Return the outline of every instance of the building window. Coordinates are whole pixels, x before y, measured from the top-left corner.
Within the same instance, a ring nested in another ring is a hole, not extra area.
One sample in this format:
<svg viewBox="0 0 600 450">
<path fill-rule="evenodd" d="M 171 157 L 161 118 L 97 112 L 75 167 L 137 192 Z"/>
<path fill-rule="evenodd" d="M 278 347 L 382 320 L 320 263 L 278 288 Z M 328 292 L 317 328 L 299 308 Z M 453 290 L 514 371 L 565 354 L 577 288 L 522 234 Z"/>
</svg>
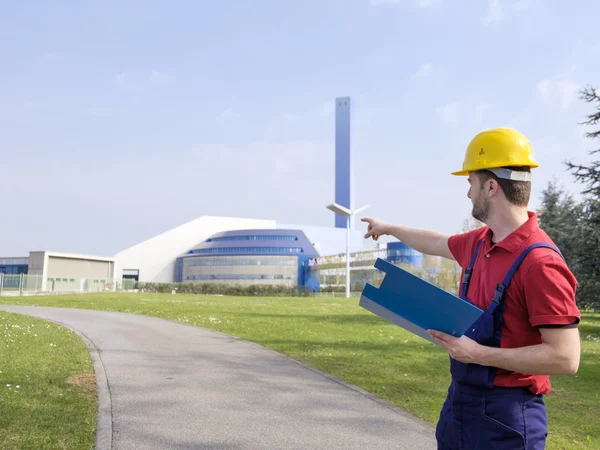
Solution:
<svg viewBox="0 0 600 450">
<path fill-rule="evenodd" d="M 290 259 L 284 260 L 235 260 L 219 259 L 197 258 L 186 258 L 184 261 L 184 267 L 213 266 L 259 266 L 257 265 L 266 266 L 293 266 L 298 264 L 297 260 Z"/>
<path fill-rule="evenodd" d="M 195 249 L 189 253 L 210 254 L 216 254 L 239 253 L 302 253 L 303 249 L 299 247 L 224 247 L 220 248 Z"/>
<path fill-rule="evenodd" d="M 226 236 L 208 239 L 207 242 L 237 241 L 259 241 L 263 240 L 270 241 L 296 241 L 299 239 L 295 236 L 285 235 L 243 235 L 239 236 Z"/>
<path fill-rule="evenodd" d="M 200 275 L 189 275 L 185 277 L 188 280 L 261 280 L 291 280 L 296 279 L 296 276 L 279 274 L 202 274 Z"/>
<path fill-rule="evenodd" d="M 8 275 L 17 275 L 23 273 L 23 274 L 27 274 L 28 270 L 27 271 L 28 267 L 27 265 L 0 265 L 0 273 L 2 273 Z"/>
</svg>

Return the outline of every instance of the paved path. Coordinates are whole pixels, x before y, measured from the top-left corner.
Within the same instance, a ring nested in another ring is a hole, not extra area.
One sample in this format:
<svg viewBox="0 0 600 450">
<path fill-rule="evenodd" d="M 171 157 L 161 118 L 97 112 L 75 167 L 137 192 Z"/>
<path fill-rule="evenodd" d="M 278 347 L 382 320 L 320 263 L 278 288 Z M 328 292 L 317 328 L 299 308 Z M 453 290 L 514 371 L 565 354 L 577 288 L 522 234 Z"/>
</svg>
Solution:
<svg viewBox="0 0 600 450">
<path fill-rule="evenodd" d="M 436 449 L 433 428 L 411 416 L 346 385 L 263 347 L 213 331 L 156 318 L 120 313 L 72 309 L 1 305 L 0 309 L 56 321 L 78 332 L 90 347 L 97 376 L 100 407 L 96 450 L 113 449 L 236 449 L 296 449 L 300 450 L 323 449 L 365 450 L 378 449 Z"/>
</svg>

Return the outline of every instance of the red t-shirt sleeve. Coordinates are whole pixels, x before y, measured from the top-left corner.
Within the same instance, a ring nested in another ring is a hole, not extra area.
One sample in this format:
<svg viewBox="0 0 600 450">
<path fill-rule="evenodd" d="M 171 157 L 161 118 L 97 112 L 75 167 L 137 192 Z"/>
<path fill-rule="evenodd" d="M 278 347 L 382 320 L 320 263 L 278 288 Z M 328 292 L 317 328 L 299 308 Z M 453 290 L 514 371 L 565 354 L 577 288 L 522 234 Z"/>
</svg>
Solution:
<svg viewBox="0 0 600 450">
<path fill-rule="evenodd" d="M 449 237 L 448 242 L 448 246 L 452 254 L 460 267 L 464 268 L 468 267 L 477 243 L 479 241 L 482 231 L 481 229 L 476 229 L 468 232 L 456 234 Z"/>
<path fill-rule="evenodd" d="M 566 325 L 580 322 L 580 312 L 576 304 L 576 295 L 577 280 L 567 266 L 564 260 L 558 255 L 551 251 L 532 262 L 524 273 L 523 280 L 523 286 L 526 304 L 529 314 L 530 323 L 534 327 L 546 325 Z"/>
</svg>

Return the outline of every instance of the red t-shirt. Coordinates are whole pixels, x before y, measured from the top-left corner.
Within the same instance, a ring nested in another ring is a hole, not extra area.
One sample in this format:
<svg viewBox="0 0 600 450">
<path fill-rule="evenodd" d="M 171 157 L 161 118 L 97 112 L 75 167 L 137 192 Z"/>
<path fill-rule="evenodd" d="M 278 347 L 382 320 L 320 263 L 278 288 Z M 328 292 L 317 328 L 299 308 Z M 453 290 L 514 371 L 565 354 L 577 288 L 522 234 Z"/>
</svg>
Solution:
<svg viewBox="0 0 600 450">
<path fill-rule="evenodd" d="M 504 320 L 500 347 L 505 348 L 514 348 L 540 344 L 544 341 L 537 327 L 576 324 L 580 321 L 580 313 L 576 305 L 575 296 L 577 281 L 560 255 L 553 250 L 546 248 L 536 248 L 530 252 L 522 262 L 505 291 Z M 499 243 L 492 244 L 492 231 L 486 226 L 464 233 L 451 236 L 449 240 L 449 248 L 463 271 L 468 267 L 478 242 L 483 239 L 472 273 L 469 287 L 466 296 L 474 305 L 486 310 L 492 300 L 497 285 L 502 282 L 510 267 L 524 249 L 535 242 L 545 242 L 556 246 L 549 237 L 538 225 L 536 213 L 529 212 L 529 220 Z M 526 386 L 535 394 L 548 394 L 551 390 L 549 376 L 518 373 L 497 369 L 495 386 Z"/>
</svg>

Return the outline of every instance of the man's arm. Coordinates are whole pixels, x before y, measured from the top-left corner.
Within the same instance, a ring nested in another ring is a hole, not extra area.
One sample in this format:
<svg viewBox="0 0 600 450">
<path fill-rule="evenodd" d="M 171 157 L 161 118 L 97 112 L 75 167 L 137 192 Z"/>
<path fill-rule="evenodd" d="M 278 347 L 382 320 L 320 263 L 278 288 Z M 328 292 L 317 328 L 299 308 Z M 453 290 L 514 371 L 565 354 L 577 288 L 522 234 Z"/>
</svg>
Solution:
<svg viewBox="0 0 600 450">
<path fill-rule="evenodd" d="M 440 232 L 411 228 L 399 225 L 395 225 L 384 222 L 378 219 L 363 218 L 362 221 L 369 223 L 368 231 L 365 236 L 365 238 L 373 237 L 376 241 L 382 235 L 390 235 L 403 242 L 417 251 L 425 254 L 444 257 L 453 260 L 455 259 L 449 248 L 448 243 L 449 236 Z"/>
<path fill-rule="evenodd" d="M 451 357 L 461 362 L 470 363 L 499 368 L 520 373 L 549 375 L 556 374 L 575 374 L 578 370 L 580 359 L 580 336 L 577 328 L 540 328 L 544 342 L 540 344 L 518 348 L 499 348 L 483 346 L 465 336 L 459 338 L 437 331 L 429 330 L 435 341 L 447 350 Z"/>
<path fill-rule="evenodd" d="M 390 230 L 390 234 L 399 240 L 418 251 L 425 254 L 443 257 L 454 260 L 455 259 L 450 250 L 448 244 L 449 236 L 439 232 L 428 230 L 410 228 L 398 225 L 391 225 Z"/>
</svg>

